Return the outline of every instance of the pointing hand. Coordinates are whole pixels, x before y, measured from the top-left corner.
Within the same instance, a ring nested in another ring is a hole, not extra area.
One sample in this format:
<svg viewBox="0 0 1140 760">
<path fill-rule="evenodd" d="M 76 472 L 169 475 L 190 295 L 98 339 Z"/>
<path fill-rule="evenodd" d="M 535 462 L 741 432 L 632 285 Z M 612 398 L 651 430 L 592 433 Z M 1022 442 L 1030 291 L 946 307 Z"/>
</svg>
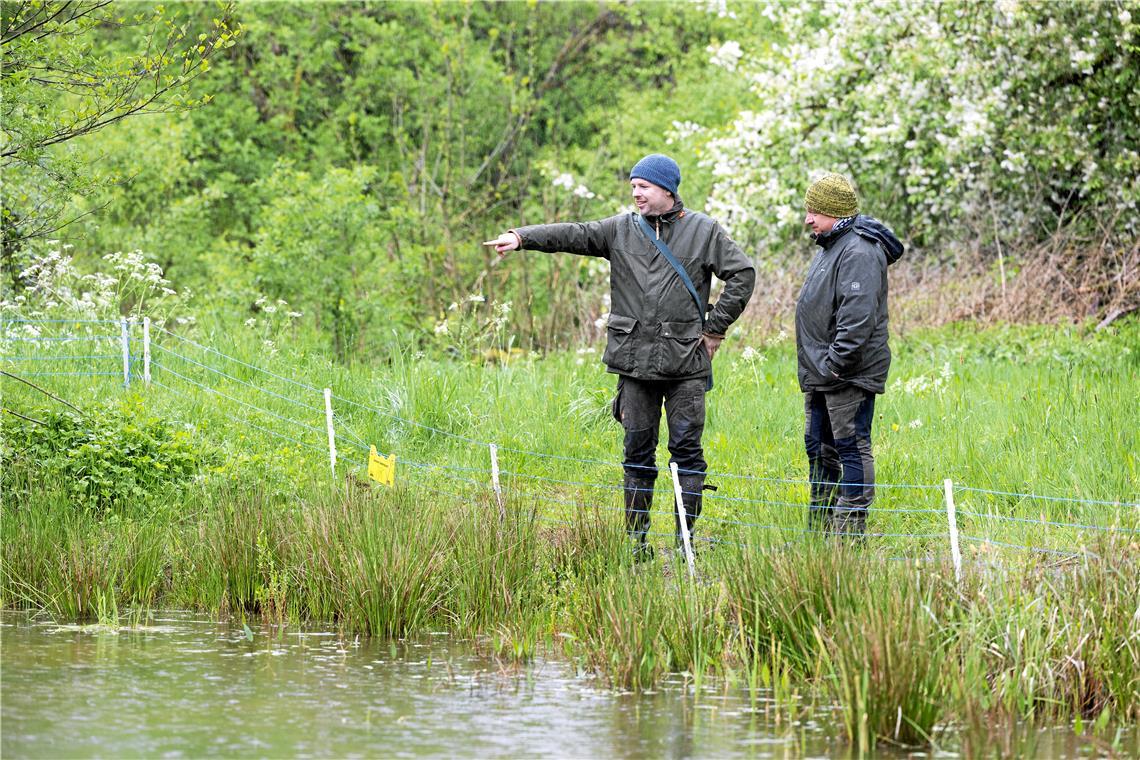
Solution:
<svg viewBox="0 0 1140 760">
<path fill-rule="evenodd" d="M 521 240 L 516 232 L 511 231 L 502 234 L 494 240 L 482 242 L 484 246 L 493 246 L 498 253 L 503 254 L 509 251 L 518 249 L 521 245 Z"/>
</svg>

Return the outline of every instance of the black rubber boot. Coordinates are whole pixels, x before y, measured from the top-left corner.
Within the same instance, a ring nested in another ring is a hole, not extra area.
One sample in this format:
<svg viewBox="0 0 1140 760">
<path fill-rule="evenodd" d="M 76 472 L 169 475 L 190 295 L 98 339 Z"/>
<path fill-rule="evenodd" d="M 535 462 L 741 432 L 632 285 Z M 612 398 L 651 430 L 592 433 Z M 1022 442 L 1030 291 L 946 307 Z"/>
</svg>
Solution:
<svg viewBox="0 0 1140 760">
<path fill-rule="evenodd" d="M 701 474 L 679 475 L 679 481 L 682 493 L 682 498 L 690 540 L 690 545 L 695 555 L 696 549 L 693 534 L 694 524 L 702 509 L 702 493 L 704 489 L 705 476 Z M 674 508 L 676 547 L 683 548 L 683 542 L 679 516 Z"/>
<path fill-rule="evenodd" d="M 655 478 L 643 478 L 626 474 L 624 481 L 625 514 L 628 533 L 634 541 L 634 555 L 636 562 L 654 558 L 654 548 L 646 541 L 650 522 L 649 514 L 652 504 Z"/>
</svg>

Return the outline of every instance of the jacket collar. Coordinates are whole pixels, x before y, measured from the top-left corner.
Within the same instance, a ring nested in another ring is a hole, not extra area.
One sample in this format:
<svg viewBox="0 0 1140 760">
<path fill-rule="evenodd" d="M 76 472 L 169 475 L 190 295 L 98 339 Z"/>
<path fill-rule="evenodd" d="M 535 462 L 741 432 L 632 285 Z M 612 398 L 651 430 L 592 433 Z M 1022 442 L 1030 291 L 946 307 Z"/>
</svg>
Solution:
<svg viewBox="0 0 1140 760">
<path fill-rule="evenodd" d="M 830 231 L 819 235 L 811 235 L 817 244 L 825 249 L 829 249 L 840 239 L 853 229 L 853 223 L 856 217 L 843 218 L 838 220 Z"/>
<path fill-rule="evenodd" d="M 656 225 L 659 222 L 665 224 L 671 224 L 683 216 L 684 212 L 684 208 L 683 203 L 679 195 L 675 195 L 675 202 L 672 208 L 664 213 L 659 215 L 648 215 L 644 218 L 652 225 Z"/>
</svg>

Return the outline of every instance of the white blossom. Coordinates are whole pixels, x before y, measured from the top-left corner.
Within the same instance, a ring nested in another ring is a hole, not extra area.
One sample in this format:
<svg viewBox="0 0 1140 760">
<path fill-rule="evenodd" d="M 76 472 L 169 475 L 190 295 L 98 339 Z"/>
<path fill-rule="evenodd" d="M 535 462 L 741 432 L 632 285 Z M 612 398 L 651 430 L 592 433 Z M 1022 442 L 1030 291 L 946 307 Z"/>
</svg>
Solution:
<svg viewBox="0 0 1140 760">
<path fill-rule="evenodd" d="M 729 40 L 719 46 L 714 46 L 710 45 L 707 49 L 711 55 L 710 60 L 713 64 L 724 68 L 730 71 L 735 71 L 737 66 L 743 55 L 743 51 L 740 45 L 737 41 Z"/>
</svg>

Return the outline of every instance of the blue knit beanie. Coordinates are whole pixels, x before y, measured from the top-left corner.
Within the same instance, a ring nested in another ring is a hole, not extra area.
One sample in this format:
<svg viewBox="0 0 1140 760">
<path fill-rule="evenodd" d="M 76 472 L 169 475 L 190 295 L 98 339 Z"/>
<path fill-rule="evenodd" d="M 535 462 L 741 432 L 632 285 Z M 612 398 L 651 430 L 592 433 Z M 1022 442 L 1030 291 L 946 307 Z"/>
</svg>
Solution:
<svg viewBox="0 0 1140 760">
<path fill-rule="evenodd" d="M 662 188 L 675 195 L 681 180 L 681 174 L 678 164 L 671 158 L 665 155 L 656 153 L 645 156 L 634 166 L 630 173 L 630 179 L 639 178 L 644 179 Z"/>
</svg>

